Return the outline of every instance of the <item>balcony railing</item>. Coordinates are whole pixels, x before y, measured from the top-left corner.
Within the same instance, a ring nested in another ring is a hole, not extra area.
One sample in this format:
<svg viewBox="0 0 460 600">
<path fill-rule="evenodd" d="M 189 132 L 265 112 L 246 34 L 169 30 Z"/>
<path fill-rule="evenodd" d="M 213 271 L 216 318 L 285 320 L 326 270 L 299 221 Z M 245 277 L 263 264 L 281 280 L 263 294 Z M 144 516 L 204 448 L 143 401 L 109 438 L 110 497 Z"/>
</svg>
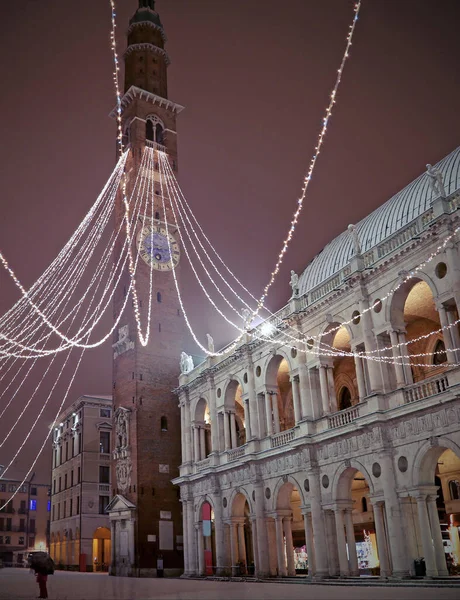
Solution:
<svg viewBox="0 0 460 600">
<path fill-rule="evenodd" d="M 436 395 L 446 391 L 449 386 L 447 377 L 443 375 L 427 380 L 425 380 L 413 385 L 409 388 L 404 390 L 404 398 L 406 403 L 416 402 L 416 401 Z"/>
<path fill-rule="evenodd" d="M 108 493 L 110 493 L 110 484 L 99 484 L 99 492 Z"/>
<path fill-rule="evenodd" d="M 202 470 L 210 466 L 211 460 L 212 459 L 208 458 L 203 460 L 202 460 L 195 463 L 197 471 L 198 470 Z"/>
<path fill-rule="evenodd" d="M 289 429 L 291 430 L 284 431 L 280 433 L 271 436 L 271 448 L 277 448 L 287 444 L 295 439 L 295 429 Z"/>
<path fill-rule="evenodd" d="M 355 419 L 359 417 L 359 405 L 356 405 L 344 410 L 340 411 L 328 416 L 328 428 L 331 429 L 343 426 L 352 423 Z"/>
<path fill-rule="evenodd" d="M 227 452 L 227 460 L 228 462 L 236 460 L 240 458 L 245 455 L 246 449 L 246 444 L 235 449 L 229 450 Z"/>
</svg>

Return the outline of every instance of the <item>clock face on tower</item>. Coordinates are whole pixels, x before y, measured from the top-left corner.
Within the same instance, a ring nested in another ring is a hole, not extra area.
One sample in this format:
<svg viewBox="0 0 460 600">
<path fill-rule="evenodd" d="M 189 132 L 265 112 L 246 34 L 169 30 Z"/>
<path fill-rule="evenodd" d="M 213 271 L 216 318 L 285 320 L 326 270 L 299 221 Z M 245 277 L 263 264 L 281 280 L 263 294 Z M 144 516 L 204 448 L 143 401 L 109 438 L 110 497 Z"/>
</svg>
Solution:
<svg viewBox="0 0 460 600">
<path fill-rule="evenodd" d="M 137 236 L 137 247 L 142 258 L 148 265 L 159 271 L 168 271 L 174 268 L 178 264 L 180 256 L 179 244 L 171 233 L 166 231 L 166 228 L 162 224 L 149 223 L 145 223 Z"/>
</svg>

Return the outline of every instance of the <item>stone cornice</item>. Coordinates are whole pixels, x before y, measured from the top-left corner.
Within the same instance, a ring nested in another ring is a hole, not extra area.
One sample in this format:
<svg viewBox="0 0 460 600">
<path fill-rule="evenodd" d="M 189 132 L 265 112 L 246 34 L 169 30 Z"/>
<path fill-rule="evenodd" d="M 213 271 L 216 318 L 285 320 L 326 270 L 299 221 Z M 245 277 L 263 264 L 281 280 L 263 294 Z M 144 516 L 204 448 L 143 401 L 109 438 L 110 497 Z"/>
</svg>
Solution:
<svg viewBox="0 0 460 600">
<path fill-rule="evenodd" d="M 129 45 L 126 50 L 124 54 L 125 59 L 133 52 L 140 50 L 147 50 L 152 52 L 162 57 L 165 61 L 167 66 L 171 63 L 170 59 L 167 53 L 164 49 L 158 47 L 153 44 L 142 42 L 144 43 L 133 44 Z"/>
<path fill-rule="evenodd" d="M 137 21 L 130 24 L 127 31 L 127 36 L 129 36 L 132 31 L 137 27 L 141 26 L 146 27 L 150 27 L 156 30 L 160 33 L 163 40 L 165 42 L 167 41 L 167 37 L 162 27 L 159 26 L 151 21 L 145 20 L 147 21 Z M 144 8 L 144 10 L 150 10 L 145 8 Z"/>
<path fill-rule="evenodd" d="M 167 99 L 142 89 L 136 86 L 131 86 L 121 99 L 121 104 L 122 112 L 137 98 L 146 100 L 154 105 L 157 105 L 178 114 L 184 109 L 184 107 Z M 117 112 L 116 106 L 111 112 L 109 116 L 115 119 Z"/>
</svg>

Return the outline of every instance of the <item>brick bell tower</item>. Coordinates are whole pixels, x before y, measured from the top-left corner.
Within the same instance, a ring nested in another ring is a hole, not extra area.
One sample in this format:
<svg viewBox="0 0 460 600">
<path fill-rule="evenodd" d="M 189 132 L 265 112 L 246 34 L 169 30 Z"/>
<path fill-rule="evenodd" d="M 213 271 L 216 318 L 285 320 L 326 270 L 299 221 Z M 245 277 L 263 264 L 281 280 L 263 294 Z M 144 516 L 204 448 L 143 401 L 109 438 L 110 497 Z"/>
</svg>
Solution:
<svg viewBox="0 0 460 600">
<path fill-rule="evenodd" d="M 154 269 L 152 297 L 151 331 L 148 345 L 143 347 L 138 338 L 131 296 L 113 338 L 113 409 L 112 478 L 113 495 L 108 507 L 111 523 L 112 555 L 111 573 L 115 575 L 154 576 L 162 565 L 166 575 L 179 575 L 183 567 L 182 520 L 179 490 L 170 481 L 179 474 L 181 446 L 180 417 L 178 401 L 171 391 L 178 385 L 180 355 L 183 348 L 184 326 L 172 274 L 172 268 L 180 279 L 180 247 L 170 208 L 164 213 L 161 201 L 158 170 L 154 174 L 154 217 L 137 223 L 133 251 L 141 250 L 136 276 L 136 282 L 143 333 L 146 327 L 149 296 L 151 263 Z M 127 48 L 125 54 L 125 81 L 122 111 L 124 143 L 130 151 L 126 166 L 127 193 L 129 198 L 139 172 L 144 151 L 154 152 L 157 170 L 157 149 L 166 150 L 172 169 L 177 172 L 176 117 L 183 107 L 168 100 L 167 85 L 167 68 L 170 61 L 164 47 L 166 37 L 153 0 L 139 0 L 139 7 L 129 23 Z M 129 286 L 129 275 L 127 269 L 114 297 L 114 318 L 120 314 Z M 115 214 L 115 227 L 123 220 L 124 210 L 122 198 L 119 194 Z M 168 251 L 164 221 L 168 222 L 172 255 Z M 115 253 L 115 261 L 121 250 L 121 242 Z"/>
</svg>

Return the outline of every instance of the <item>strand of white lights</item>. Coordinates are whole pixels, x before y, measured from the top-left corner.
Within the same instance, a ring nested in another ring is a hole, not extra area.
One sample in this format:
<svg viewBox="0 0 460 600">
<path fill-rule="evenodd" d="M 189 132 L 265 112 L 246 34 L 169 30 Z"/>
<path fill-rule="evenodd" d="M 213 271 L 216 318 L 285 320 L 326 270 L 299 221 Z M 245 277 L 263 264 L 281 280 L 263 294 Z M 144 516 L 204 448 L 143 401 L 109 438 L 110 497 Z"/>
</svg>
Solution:
<svg viewBox="0 0 460 600">
<path fill-rule="evenodd" d="M 62 337 L 56 327 L 52 324 L 44 313 L 31 298 L 28 293 L 22 285 L 11 268 L 9 266 L 4 256 L 0 252 L 0 260 L 3 264 L 5 268 L 10 275 L 17 286 L 20 290 L 23 296 L 28 302 L 32 308 L 41 318 L 44 323 L 47 324 L 50 329 L 60 337 Z M 0 338 L 14 344 L 16 340 L 10 339 L 5 334 L 0 333 Z M 72 343 L 70 339 L 65 339 L 68 343 Z"/>
<path fill-rule="evenodd" d="M 117 123 L 119 152 L 123 152 L 122 110 L 121 101 L 121 96 L 119 82 L 119 62 L 116 41 L 116 9 L 114 0 L 109 0 L 111 7 L 111 21 L 112 25 L 111 36 L 111 43 L 114 65 L 114 81 L 117 107 L 116 111 Z M 148 319 L 145 336 L 142 334 L 142 330 L 138 297 L 136 287 L 135 270 L 134 261 L 132 256 L 131 247 L 128 250 L 129 262 L 128 266 L 131 280 L 131 290 L 133 301 L 134 315 L 136 322 L 138 338 L 142 346 L 147 346 L 150 333 L 150 320 Z M 122 188 L 123 200 L 125 211 L 125 216 L 126 236 L 130 240 L 129 207 L 126 196 L 126 178 L 123 178 Z M 149 301 L 149 308 L 150 310 L 151 301 Z M 150 297 L 152 286 L 150 285 Z M 151 265 L 151 270 L 153 269 L 153 265 Z"/>
<path fill-rule="evenodd" d="M 69 255 L 74 247 L 82 237 L 88 226 L 91 221 L 103 202 L 107 191 L 116 179 L 120 177 L 126 156 L 119 159 L 119 161 L 101 193 L 76 230 L 56 258 L 31 287 L 28 293 L 27 297 L 23 295 L 10 310 L 5 313 L 0 319 L 0 327 L 4 328 L 20 306 L 28 304 L 28 298 L 34 298 L 39 292 L 47 277 L 54 274 L 67 255 Z M 3 262 L 5 260 L 2 254 Z"/>
<path fill-rule="evenodd" d="M 173 181 L 173 185 L 179 197 L 180 204 L 186 214 L 185 210 L 188 209 L 193 219 L 204 238 L 222 264 L 239 285 L 250 295 L 252 299 L 257 300 L 251 293 L 229 268 L 218 253 L 205 233 L 198 220 L 194 214 L 183 193 L 172 170 L 168 160 L 164 159 L 164 164 L 166 168 L 169 182 Z M 349 353 L 353 356 L 359 356 L 366 358 L 366 354 L 372 354 L 379 353 L 386 350 L 391 350 L 395 347 L 405 346 L 426 338 L 455 326 L 460 323 L 460 319 L 440 329 L 407 341 L 388 347 L 356 353 Z M 193 232 L 206 256 L 220 276 L 232 291 L 244 305 L 250 308 L 228 283 L 218 270 L 211 259 L 203 246 L 199 237 L 187 216 L 187 220 L 191 226 Z M 428 259 L 414 270 L 414 273 L 419 271 L 428 262 L 441 252 L 456 233 L 455 230 L 436 250 Z M 304 344 L 301 338 L 290 335 L 286 332 L 278 332 L 287 337 L 291 346 L 293 341 L 297 344 Z M 352 319 L 323 334 L 310 336 L 314 339 L 318 339 L 337 330 L 343 325 L 350 324 L 354 320 Z M 394 293 L 407 279 L 391 289 L 389 294 Z M 298 335 L 294 328 L 287 326 L 291 329 Z M 322 342 L 330 349 L 334 348 Z M 367 309 L 362 311 L 372 310 L 372 306 Z M 271 316 L 276 318 L 276 314 L 271 313 Z M 409 356 L 416 356 L 412 354 Z M 183 204 L 180 200 L 181 197 Z"/>
<path fill-rule="evenodd" d="M 79 343 L 84 336 L 74 338 L 71 345 L 79 347 L 84 347 L 86 348 L 95 347 L 104 343 L 113 332 L 117 326 L 128 301 L 128 296 L 133 282 L 131 279 L 130 285 L 121 310 L 111 329 L 103 338 L 92 344 L 81 344 Z M 121 268 L 116 284 L 112 287 L 112 292 L 104 308 L 100 313 L 100 316 L 94 320 L 92 325 L 91 330 L 96 326 L 112 299 L 116 288 L 117 287 L 122 275 L 122 270 Z M 62 348 L 46 351 L 45 355 L 51 354 L 57 351 L 65 350 L 68 346 L 64 345 Z M 132 218 L 133 223 L 138 219 L 139 213 L 135 210 Z M 129 246 L 132 242 L 132 238 L 124 241 L 124 246 Z M 122 259 L 122 254 L 120 254 L 118 265 L 119 265 Z M 141 171 L 139 171 L 137 180 L 142 179 L 140 176 Z M 136 267 L 139 257 L 139 253 L 136 258 Z M 126 258 L 123 264 L 123 269 L 126 262 Z M 28 358 L 33 357 L 31 354 Z M 76 335 L 80 335 L 81 331 Z M 143 192 L 142 193 L 138 196 L 142 196 Z M 136 202 L 135 209 L 138 203 Z M 86 335 L 86 330 L 83 335 Z M 106 285 L 106 292 L 108 288 Z M 114 269 L 115 272 L 118 269 Z M 122 222 L 122 227 L 124 226 Z"/>
</svg>

